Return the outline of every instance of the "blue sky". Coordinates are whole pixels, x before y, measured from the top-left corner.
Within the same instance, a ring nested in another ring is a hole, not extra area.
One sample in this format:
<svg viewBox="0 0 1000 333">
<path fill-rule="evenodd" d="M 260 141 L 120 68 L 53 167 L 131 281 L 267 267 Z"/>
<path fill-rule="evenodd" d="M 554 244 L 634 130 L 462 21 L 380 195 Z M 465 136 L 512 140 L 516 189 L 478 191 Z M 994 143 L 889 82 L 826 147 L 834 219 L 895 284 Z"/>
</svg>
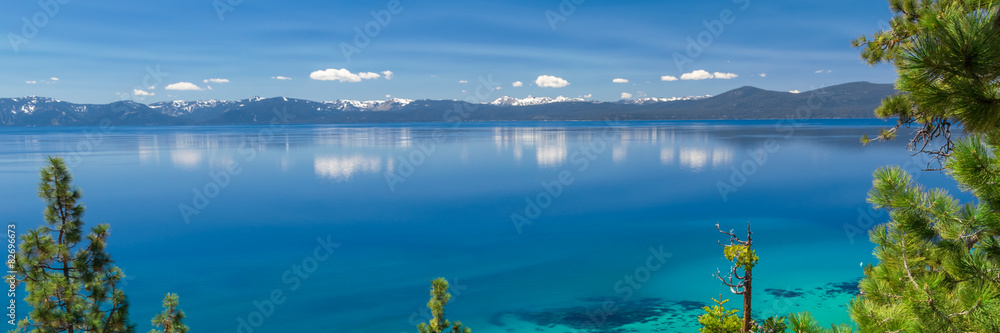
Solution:
<svg viewBox="0 0 1000 333">
<path fill-rule="evenodd" d="M 871 67 L 859 61 L 858 50 L 849 47 L 851 39 L 876 30 L 891 17 L 885 1 L 720 0 L 716 1 L 626 1 L 592 0 L 437 1 L 429 0 L 331 1 L 199 0 L 144 1 L 76 0 L 33 0 L 0 2 L 0 28 L 7 38 L 0 46 L 0 98 L 35 95 L 82 103 L 106 103 L 127 98 L 146 103 L 167 100 L 241 99 L 256 96 L 281 96 L 317 100 L 384 98 L 490 100 L 502 96 L 561 96 L 605 100 L 628 98 L 714 95 L 746 85 L 780 91 L 805 90 L 854 81 L 893 83 L 896 74 L 890 66 Z"/>
</svg>

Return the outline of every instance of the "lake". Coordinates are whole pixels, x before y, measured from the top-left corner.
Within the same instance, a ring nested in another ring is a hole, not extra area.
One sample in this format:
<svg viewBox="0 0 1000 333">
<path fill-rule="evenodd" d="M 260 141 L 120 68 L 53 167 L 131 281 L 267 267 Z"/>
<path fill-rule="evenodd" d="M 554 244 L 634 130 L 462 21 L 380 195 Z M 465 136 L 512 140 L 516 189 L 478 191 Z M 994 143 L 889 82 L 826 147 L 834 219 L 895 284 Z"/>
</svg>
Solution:
<svg viewBox="0 0 1000 333">
<path fill-rule="evenodd" d="M 711 275 L 729 269 L 718 241 L 728 241 L 714 226 L 744 234 L 749 221 L 760 261 L 754 271 L 754 313 L 763 316 L 811 310 L 823 326 L 850 321 L 845 309 L 865 266 L 874 260 L 866 229 L 887 220 L 886 212 L 872 210 L 865 200 L 875 168 L 895 163 L 913 172 L 919 182 L 966 198 L 942 172 L 922 172 L 927 160 L 905 150 L 905 140 L 861 146 L 859 138 L 891 124 L 880 120 L 786 120 L 776 121 L 585 122 L 161 127 L 9 128 L 0 129 L 0 217 L 22 233 L 41 224 L 43 203 L 37 196 L 38 171 L 51 154 L 65 157 L 83 194 L 87 226 L 110 223 L 109 252 L 128 277 L 124 287 L 132 303 L 131 319 L 147 332 L 166 292 L 177 292 L 192 332 L 414 332 L 416 323 L 426 321 L 430 279 L 445 276 L 452 286 L 447 315 L 479 332 L 581 332 L 620 329 L 639 331 L 697 332 L 697 317 L 713 298 L 729 298 L 731 307 L 740 307 L 741 300 Z M 22 302 L 17 319 L 28 313 Z"/>
</svg>

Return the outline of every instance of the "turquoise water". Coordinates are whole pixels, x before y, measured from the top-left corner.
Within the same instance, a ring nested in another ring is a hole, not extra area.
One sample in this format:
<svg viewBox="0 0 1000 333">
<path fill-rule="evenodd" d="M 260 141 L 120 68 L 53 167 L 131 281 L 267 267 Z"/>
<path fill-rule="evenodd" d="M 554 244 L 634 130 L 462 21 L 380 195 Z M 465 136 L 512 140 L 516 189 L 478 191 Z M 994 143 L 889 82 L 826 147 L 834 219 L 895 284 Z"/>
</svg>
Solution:
<svg viewBox="0 0 1000 333">
<path fill-rule="evenodd" d="M 711 275 L 726 266 L 714 224 L 739 231 L 752 222 L 755 248 L 762 259 L 755 270 L 754 312 L 761 316 L 809 310 L 825 325 L 850 321 L 845 309 L 873 249 L 864 232 L 872 221 L 883 222 L 887 217 L 864 202 L 875 168 L 895 163 L 917 173 L 920 183 L 957 192 L 952 182 L 939 172 L 919 172 L 925 161 L 909 155 L 902 141 L 861 146 L 857 139 L 887 124 L 879 120 L 831 120 L 798 122 L 749 121 L 599 123 L 595 122 L 535 123 L 419 124 L 364 126 L 308 125 L 266 127 L 256 126 L 60 128 L 3 128 L 0 132 L 0 217 L 24 230 L 40 225 L 43 203 L 35 196 L 39 169 L 48 155 L 65 155 L 84 194 L 88 225 L 107 222 L 112 226 L 109 252 L 128 276 L 126 290 L 133 304 L 132 319 L 146 332 L 165 292 L 177 292 L 194 332 L 412 332 L 416 323 L 425 319 L 430 279 L 441 276 L 451 280 L 453 298 L 446 314 L 479 332 L 557 332 L 614 330 L 696 332 L 700 307 L 721 295 L 737 308 L 741 303 Z"/>
</svg>

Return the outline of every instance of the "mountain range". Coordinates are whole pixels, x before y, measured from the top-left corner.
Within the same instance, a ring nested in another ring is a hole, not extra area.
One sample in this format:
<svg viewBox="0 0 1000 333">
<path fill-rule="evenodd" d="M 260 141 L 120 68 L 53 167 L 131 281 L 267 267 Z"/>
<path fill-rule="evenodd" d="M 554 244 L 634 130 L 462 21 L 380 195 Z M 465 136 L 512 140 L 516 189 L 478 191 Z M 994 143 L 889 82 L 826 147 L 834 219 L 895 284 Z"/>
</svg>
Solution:
<svg viewBox="0 0 1000 333">
<path fill-rule="evenodd" d="M 480 121 L 668 120 L 819 118 L 872 118 L 874 110 L 885 96 L 897 93 L 892 84 L 853 82 L 799 93 L 771 91 L 748 86 L 735 89 L 716 96 L 699 96 L 675 98 L 646 98 L 608 102 L 562 97 L 538 97 L 516 98 L 504 96 L 480 103 L 452 100 L 412 100 L 395 98 L 382 101 L 365 101 L 343 100 L 320 102 L 282 97 L 268 98 L 257 97 L 234 101 L 172 101 L 144 104 L 132 101 L 123 101 L 107 104 L 78 104 L 42 97 L 0 98 L 0 126 L 90 126 L 106 124 L 131 125 L 267 124 L 273 122 L 304 123 L 378 123 L 403 122 Z"/>
</svg>

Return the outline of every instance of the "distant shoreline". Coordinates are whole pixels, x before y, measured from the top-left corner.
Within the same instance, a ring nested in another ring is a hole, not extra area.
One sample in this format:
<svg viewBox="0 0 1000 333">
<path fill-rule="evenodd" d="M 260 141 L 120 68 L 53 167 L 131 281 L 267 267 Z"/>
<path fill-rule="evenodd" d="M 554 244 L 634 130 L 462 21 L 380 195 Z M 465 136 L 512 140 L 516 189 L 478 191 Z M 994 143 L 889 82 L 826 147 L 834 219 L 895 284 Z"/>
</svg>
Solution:
<svg viewBox="0 0 1000 333">
<path fill-rule="evenodd" d="M 354 128 L 377 127 L 422 127 L 445 128 L 461 128 L 467 125 L 471 127 L 498 127 L 494 125 L 514 125 L 513 128 L 517 125 L 539 125 L 522 127 L 549 127 L 562 123 L 570 123 L 574 125 L 584 125 L 591 122 L 595 127 L 613 125 L 615 121 L 591 120 L 525 120 L 511 121 L 495 120 L 493 121 L 468 121 L 460 123 L 438 122 L 394 122 L 372 123 L 291 123 L 283 126 L 290 127 L 337 127 Z M 759 124 L 766 125 L 778 124 L 784 120 L 789 120 L 789 118 L 776 118 L 772 119 L 695 119 L 673 120 L 629 120 L 619 121 L 622 125 L 663 124 L 708 123 L 723 125 L 750 126 Z M 149 125 L 128 125 L 114 126 L 120 128 L 211 128 L 244 127 L 251 128 L 268 127 L 268 124 L 173 124 L 169 125 L 157 124 Z M 805 124 L 816 121 L 828 122 L 847 121 L 856 121 L 849 125 L 890 126 L 895 125 L 895 119 L 873 118 L 818 118 L 802 119 L 800 123 Z M 9 129 L 70 129 L 79 128 L 88 129 L 101 127 L 97 125 L 54 126 L 5 126 Z"/>
<path fill-rule="evenodd" d="M 475 104 L 463 101 L 445 100 L 423 100 L 349 101 L 319 102 L 281 97 L 269 98 L 254 98 L 237 101 L 182 101 L 153 103 L 148 105 L 130 101 L 118 102 L 104 105 L 78 104 L 40 97 L 0 99 L 0 127 L 42 126 L 211 125 L 263 124 L 268 125 L 323 124 L 448 123 L 511 121 L 670 121 L 820 119 L 864 119 L 874 117 L 874 112 L 884 98 L 897 93 L 893 85 L 854 82 L 798 93 L 770 91 L 752 87 L 741 87 L 713 97 L 665 101 L 654 100 L 605 102 L 557 99 L 547 99 L 539 104 L 518 104 L 525 101 L 502 97 L 488 103 Z"/>
</svg>

